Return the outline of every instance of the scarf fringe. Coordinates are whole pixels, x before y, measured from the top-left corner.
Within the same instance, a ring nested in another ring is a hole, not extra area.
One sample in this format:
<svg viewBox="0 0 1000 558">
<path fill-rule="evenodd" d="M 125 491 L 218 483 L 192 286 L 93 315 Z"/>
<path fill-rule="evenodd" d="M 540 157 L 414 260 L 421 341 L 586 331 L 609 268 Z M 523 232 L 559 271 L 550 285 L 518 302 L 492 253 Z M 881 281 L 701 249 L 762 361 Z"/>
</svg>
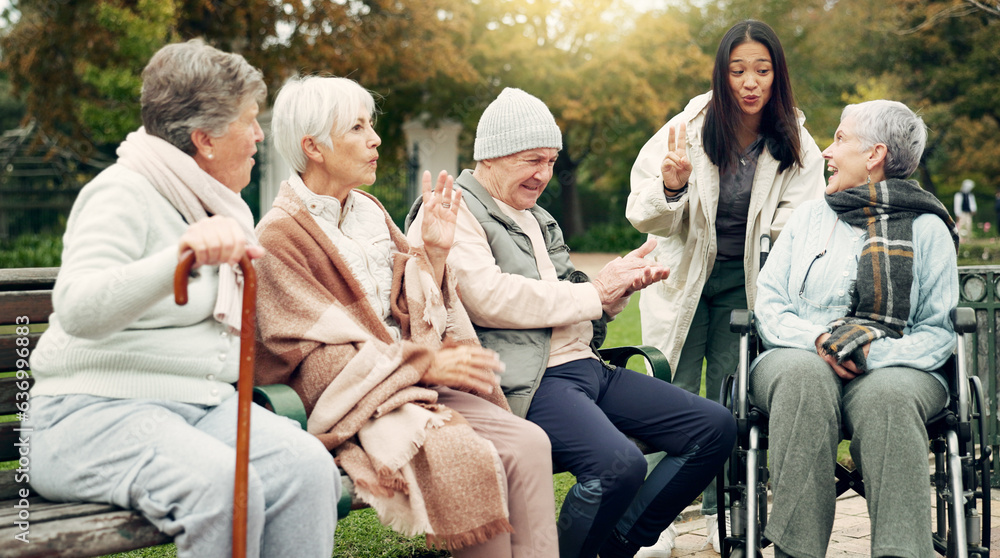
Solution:
<svg viewBox="0 0 1000 558">
<path fill-rule="evenodd" d="M 376 497 L 381 498 L 391 498 L 398 492 L 389 486 L 383 486 L 380 478 L 375 484 L 363 479 L 352 479 L 354 483 L 356 495 L 371 507 L 375 508 Z"/>
<path fill-rule="evenodd" d="M 412 403 L 433 413 L 424 428 L 415 433 L 415 438 L 411 440 L 407 446 L 399 451 L 389 462 L 382 463 L 369 455 L 376 473 L 381 478 L 388 478 L 399 474 L 400 469 L 411 462 L 414 456 L 418 453 L 425 443 L 430 429 L 439 429 L 452 419 L 452 411 L 438 404 L 426 405 L 419 403 Z"/>
<path fill-rule="evenodd" d="M 437 548 L 452 551 L 482 544 L 498 535 L 506 533 L 514 533 L 514 529 L 507 518 L 501 518 L 466 532 L 452 535 L 439 535 L 426 533 L 426 543 L 428 548 Z"/>
</svg>

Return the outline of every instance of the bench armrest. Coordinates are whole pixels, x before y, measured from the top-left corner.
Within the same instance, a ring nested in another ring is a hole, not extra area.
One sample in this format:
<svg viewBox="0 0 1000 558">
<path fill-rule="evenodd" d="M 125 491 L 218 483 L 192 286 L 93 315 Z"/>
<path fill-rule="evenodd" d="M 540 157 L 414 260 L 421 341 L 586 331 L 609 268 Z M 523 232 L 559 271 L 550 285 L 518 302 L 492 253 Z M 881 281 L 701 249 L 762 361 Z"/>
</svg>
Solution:
<svg viewBox="0 0 1000 558">
<path fill-rule="evenodd" d="M 646 361 L 655 378 L 671 383 L 671 372 L 669 362 L 663 353 L 657 348 L 646 345 L 628 346 L 603 349 L 599 351 L 602 358 L 614 366 L 625 367 L 632 356 L 642 356 Z"/>
<path fill-rule="evenodd" d="M 254 386 L 254 401 L 260 405 L 268 407 L 276 414 L 295 420 L 300 424 L 303 430 L 307 430 L 307 419 L 304 406 L 298 394 L 289 386 L 282 384 Z M 366 505 L 356 498 L 353 482 L 341 467 L 340 474 L 342 486 L 341 497 L 337 505 L 337 513 L 338 519 L 343 519 L 353 510 Z"/>
<path fill-rule="evenodd" d="M 304 406 L 298 394 L 289 386 L 282 384 L 274 384 L 272 385 L 258 386 L 254 387 L 254 401 L 260 405 L 271 409 L 274 413 L 297 421 L 305 432 L 307 428 L 307 418 Z"/>
</svg>

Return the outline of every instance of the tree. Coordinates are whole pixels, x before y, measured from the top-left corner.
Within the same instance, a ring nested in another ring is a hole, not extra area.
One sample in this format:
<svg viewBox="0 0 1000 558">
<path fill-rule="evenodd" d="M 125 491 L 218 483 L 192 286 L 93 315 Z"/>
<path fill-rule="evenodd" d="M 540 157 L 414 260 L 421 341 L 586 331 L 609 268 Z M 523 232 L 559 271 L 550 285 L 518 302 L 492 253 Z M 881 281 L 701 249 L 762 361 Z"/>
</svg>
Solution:
<svg viewBox="0 0 1000 558">
<path fill-rule="evenodd" d="M 934 192 L 939 181 L 946 185 L 945 193 L 955 190 L 964 177 L 975 176 L 978 182 L 1000 187 L 1000 148 L 995 141 L 1000 125 L 1000 99 L 996 95 L 995 63 L 1000 56 L 1000 19 L 995 12 L 996 2 L 972 2 L 968 0 L 935 0 L 918 2 L 911 0 L 894 0 L 883 5 L 880 28 L 868 27 L 862 29 L 861 39 L 875 41 L 875 48 L 858 52 L 857 62 L 898 81 L 897 98 L 921 110 L 931 131 L 921 168 L 922 184 Z"/>
<path fill-rule="evenodd" d="M 497 0 L 492 9 L 493 18 L 484 22 L 487 32 L 480 35 L 471 56 L 472 65 L 480 71 L 491 101 L 503 86 L 520 87 L 544 100 L 554 114 L 563 134 L 563 146 L 555 167 L 555 184 L 550 185 L 538 203 L 552 210 L 560 220 L 567 238 L 580 235 L 587 229 L 580 201 L 581 188 L 603 187 L 620 195 L 628 190 L 628 173 L 641 145 L 663 124 L 670 113 L 678 111 L 693 93 L 705 90 L 710 66 L 693 41 L 685 21 L 685 15 L 676 10 L 650 13 L 641 18 L 624 3 L 614 0 L 591 0 L 587 2 Z M 606 221 L 608 206 L 589 209 Z M 615 220 L 624 222 L 623 205 L 616 209 Z M 588 184 L 581 183 L 580 177 L 587 177 Z"/>
<path fill-rule="evenodd" d="M 133 10 L 110 3 L 69 3 L 56 0 L 21 0 L 13 5 L 20 17 L 0 42 L 4 54 L 3 69 L 9 74 L 14 92 L 25 101 L 27 116 L 35 118 L 43 132 L 84 159 L 93 154 L 95 146 L 114 138 L 120 139 L 125 131 L 134 128 L 138 118 L 139 67 L 135 61 L 150 56 L 168 37 L 173 24 L 174 8 L 171 1 L 139 0 Z"/>
<path fill-rule="evenodd" d="M 463 60 L 459 49 L 467 30 L 456 25 L 456 15 L 468 11 L 466 4 L 457 0 L 440 0 L 434 3 L 379 0 L 338 2 L 298 0 L 276 3 L 266 0 L 97 0 L 93 2 L 67 2 L 63 0 L 15 0 L 6 18 L 10 29 L 0 42 L 4 57 L 0 69 L 8 71 L 16 94 L 26 100 L 28 115 L 37 119 L 46 132 L 70 144 L 84 155 L 98 147 L 112 148 L 139 124 L 138 96 L 141 85 L 141 71 L 153 53 L 167 42 L 199 37 L 224 50 L 243 54 L 251 64 L 261 68 L 272 92 L 292 73 L 323 73 L 350 76 L 371 89 L 388 93 L 389 105 L 404 115 L 420 102 L 421 87 L 473 80 L 475 74 Z M 394 95 L 397 88 L 407 94 Z"/>
</svg>

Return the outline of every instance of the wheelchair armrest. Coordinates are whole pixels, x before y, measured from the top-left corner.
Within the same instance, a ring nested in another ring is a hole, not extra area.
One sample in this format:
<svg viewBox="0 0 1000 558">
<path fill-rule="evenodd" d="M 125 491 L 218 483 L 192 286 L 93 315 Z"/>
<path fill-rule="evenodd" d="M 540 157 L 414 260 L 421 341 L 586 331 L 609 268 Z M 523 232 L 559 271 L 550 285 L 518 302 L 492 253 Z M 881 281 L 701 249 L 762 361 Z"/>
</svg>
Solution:
<svg viewBox="0 0 1000 558">
<path fill-rule="evenodd" d="M 745 334 L 752 333 L 754 325 L 754 320 L 753 311 L 748 309 L 734 309 L 731 314 L 730 325 L 730 331 L 734 333 Z"/>
<path fill-rule="evenodd" d="M 655 378 L 671 383 L 671 372 L 669 362 L 663 353 L 655 347 L 644 345 L 600 349 L 599 353 L 602 359 L 607 361 L 614 366 L 625 367 L 632 356 L 642 356 L 646 361 Z"/>
<path fill-rule="evenodd" d="M 960 307 L 951 309 L 951 319 L 956 332 L 962 334 L 975 332 L 977 328 L 975 310 L 967 307 Z"/>
<path fill-rule="evenodd" d="M 282 384 L 275 384 L 271 385 L 259 386 L 254 387 L 254 401 L 262 406 L 269 407 L 274 413 L 297 421 L 301 426 L 303 430 L 307 430 L 307 419 L 304 406 L 299 396 L 290 386 Z"/>
</svg>

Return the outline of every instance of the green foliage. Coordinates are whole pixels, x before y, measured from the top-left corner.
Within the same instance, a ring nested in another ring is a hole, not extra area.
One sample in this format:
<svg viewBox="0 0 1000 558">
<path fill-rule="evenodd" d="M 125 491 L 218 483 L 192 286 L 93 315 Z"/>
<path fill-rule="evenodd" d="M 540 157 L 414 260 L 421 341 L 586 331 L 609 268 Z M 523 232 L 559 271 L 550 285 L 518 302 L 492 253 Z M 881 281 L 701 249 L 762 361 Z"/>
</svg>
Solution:
<svg viewBox="0 0 1000 558">
<path fill-rule="evenodd" d="M 13 0 L 2 16 L 8 26 L 0 31 L 1 67 L 30 116 L 38 119 L 44 132 L 63 134 L 60 143 L 85 156 L 97 149 L 109 152 L 137 122 L 140 72 L 154 50 L 167 42 L 200 36 L 223 49 L 241 53 L 262 70 L 273 93 L 289 74 L 317 72 L 351 76 L 380 95 L 383 169 L 401 161 L 404 152 L 402 125 L 407 118 L 425 114 L 430 122 L 443 117 L 463 122 L 462 163 L 469 164 L 473 132 L 480 113 L 504 86 L 521 87 L 547 101 L 565 135 L 555 180 L 541 203 L 557 215 L 571 237 L 599 223 L 614 223 L 621 215 L 620 199 L 628 192 L 628 171 L 641 145 L 693 95 L 707 90 L 714 53 L 724 32 L 739 19 L 758 18 L 774 27 L 784 46 L 797 101 L 820 148 L 828 143 L 845 102 L 878 97 L 895 98 L 921 110 L 931 132 L 919 178 L 928 190 L 948 192 L 967 175 L 988 191 L 1000 184 L 1000 98 L 995 93 L 995 62 L 1000 55 L 1000 17 L 965 0 L 731 0 L 685 1 L 640 13 L 625 0 L 481 0 L 306 2 L 187 0 L 96 0 L 88 3 L 59 0 Z M 22 108 L 7 101 L 0 83 L 0 118 L 20 119 Z M 604 214 L 587 214 L 594 207 L 607 207 Z"/>
<path fill-rule="evenodd" d="M 81 84 L 92 89 L 92 94 L 83 97 L 79 105 L 79 118 L 96 143 L 117 143 L 140 125 L 140 108 L 138 103 L 142 82 L 140 73 L 151 55 L 171 38 L 171 30 L 176 22 L 175 5 L 172 0 L 140 0 L 132 9 L 108 3 L 99 3 L 94 6 L 93 15 L 95 24 L 106 31 L 113 38 L 113 42 L 103 44 L 105 51 L 81 61 L 77 67 Z"/>
<path fill-rule="evenodd" d="M 374 185 L 363 187 L 362 189 L 375 196 L 393 219 L 396 225 L 402 229 L 406 215 L 410 209 L 411 203 L 407 194 L 407 172 L 391 168 L 386 171 L 381 171 Z"/>
<path fill-rule="evenodd" d="M 639 247 L 646 240 L 646 235 L 639 232 L 627 223 L 621 224 L 611 224 L 603 223 L 590 226 L 585 234 L 568 239 L 567 243 L 572 251 L 586 252 L 626 253 Z"/>
<path fill-rule="evenodd" d="M 642 344 L 639 306 L 638 302 L 641 295 L 638 294 L 633 296 L 623 311 L 613 320 L 608 325 L 608 333 L 604 343 L 604 347 L 632 346 Z"/>
<path fill-rule="evenodd" d="M 25 234 L 11 241 L 0 242 L 0 268 L 43 267 L 56 267 L 60 265 L 62 250 L 62 236 L 52 234 Z"/>
<path fill-rule="evenodd" d="M 12 95 L 10 82 L 5 72 L 0 72 L 0 131 L 16 128 L 19 124 L 24 115 L 25 110 L 24 103 Z"/>
<path fill-rule="evenodd" d="M 81 3 L 54 2 L 43 0 L 19 0 L 15 6 L 19 13 L 19 20 L 0 37 L 0 45 L 5 55 L 0 66 L 9 73 L 15 90 L 25 101 L 28 114 L 38 120 L 42 131 L 85 158 L 109 143 L 117 143 L 140 123 L 138 102 L 142 69 L 156 50 L 175 38 L 174 31 L 177 24 L 177 6 L 173 0 L 141 0 L 127 3 L 111 0 Z"/>
<path fill-rule="evenodd" d="M 964 239 L 960 245 L 958 253 L 958 265 L 965 266 L 1000 265 L 1000 243 L 996 237 L 987 237 Z"/>
</svg>

